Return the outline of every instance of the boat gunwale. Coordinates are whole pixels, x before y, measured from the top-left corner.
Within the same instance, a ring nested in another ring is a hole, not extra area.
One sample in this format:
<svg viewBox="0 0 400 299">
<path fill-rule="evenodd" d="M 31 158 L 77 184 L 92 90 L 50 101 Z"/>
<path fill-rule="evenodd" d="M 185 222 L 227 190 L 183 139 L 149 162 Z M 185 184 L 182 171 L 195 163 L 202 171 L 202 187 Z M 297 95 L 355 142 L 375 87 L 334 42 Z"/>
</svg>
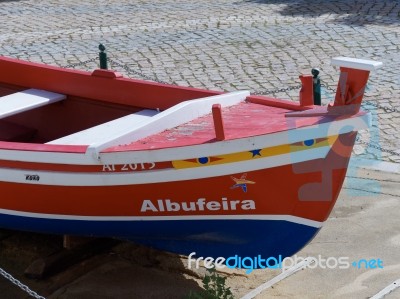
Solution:
<svg viewBox="0 0 400 299">
<path fill-rule="evenodd" d="M 96 71 L 92 72 L 73 70 L 10 58 L 0 56 L 0 67 L 4 68 L 4 72 L 0 73 L 0 82 L 21 86 L 46 90 L 98 101 L 125 105 L 134 103 L 136 107 L 140 107 L 153 109 L 157 106 L 161 109 L 170 107 L 189 99 L 222 94 L 222 92 L 205 90 L 187 87 L 169 85 L 115 76 L 104 77 L 95 75 Z M 22 161 L 38 162 L 55 161 L 65 164 L 65 159 L 70 160 L 72 164 L 97 165 L 111 161 L 117 161 L 121 164 L 125 161 L 154 162 L 177 159 L 193 158 L 201 151 L 215 155 L 231 153 L 240 150 L 250 150 L 261 146 L 283 144 L 293 130 L 312 129 L 316 127 L 324 127 L 333 123 L 337 125 L 344 120 L 333 120 L 326 123 L 319 121 L 315 124 L 302 126 L 297 128 L 252 136 L 240 137 L 236 139 L 221 141 L 215 141 L 168 148 L 140 149 L 136 150 L 122 146 L 106 148 L 96 155 L 91 154 L 88 149 L 91 145 L 59 145 L 0 141 L 0 159 L 7 158 L 7 153 L 16 152 L 11 159 Z M 283 100 L 251 95 L 245 99 L 251 103 L 285 109 L 296 110 L 311 110 L 314 106 L 300 106 L 299 103 Z M 150 105 L 142 96 L 148 92 L 154 96 L 162 92 L 167 93 L 167 99 L 163 99 L 164 105 L 160 99 L 152 100 Z M 350 124 L 352 119 L 364 118 L 365 112 L 360 112 L 354 115 L 345 115 Z M 132 91 L 138 91 L 139 102 L 125 97 Z M 322 133 L 317 136 L 308 136 L 312 138 L 322 137 Z M 275 138 L 278 140 L 270 140 L 280 135 L 286 137 Z M 64 84 L 58 84 L 62 78 Z M 25 157 L 28 151 L 32 154 Z M 106 71 L 112 74 L 116 74 L 112 71 Z M 295 136 L 299 142 L 302 139 Z M 368 124 L 367 118 L 363 120 Z M 210 150 L 210 144 L 214 145 Z M 111 88 L 111 92 L 107 89 Z"/>
<path fill-rule="evenodd" d="M 107 150 L 100 152 L 98 156 L 88 153 L 88 146 L 64 145 L 38 144 L 13 143 L 9 142 L 0 142 L 0 160 L 9 160 L 39 163 L 49 163 L 79 165 L 96 165 L 113 164 L 162 162 L 176 160 L 181 160 L 201 157 L 205 155 L 212 156 L 227 154 L 290 143 L 298 142 L 310 139 L 326 137 L 329 135 L 344 134 L 349 132 L 368 128 L 371 120 L 371 114 L 361 111 L 356 115 L 349 118 L 284 131 L 261 135 L 230 140 L 186 146 L 167 148 L 158 148 L 143 150 L 134 150 L 116 151 L 108 152 Z M 344 128 L 346 131 L 339 131 Z M 357 127 L 354 126 L 358 123 Z"/>
<path fill-rule="evenodd" d="M 178 103 L 191 99 L 223 94 L 224 92 L 161 83 L 129 78 L 130 77 L 117 76 L 118 73 L 111 70 L 106 70 L 111 74 L 115 74 L 115 76 L 105 77 L 96 75 L 99 69 L 90 72 L 72 69 L 67 69 L 55 66 L 32 62 L 23 61 L 13 58 L 0 56 L 0 67 L 4 70 L 0 74 L 0 84 L 5 84 L 10 86 L 40 89 L 72 96 L 126 105 L 126 98 L 133 86 L 138 89 L 143 88 L 151 94 L 156 94 L 161 90 L 168 90 L 172 93 L 169 100 L 162 99 L 163 101 L 152 100 L 153 105 L 149 105 L 149 101 L 141 100 L 135 103 L 135 107 L 164 110 Z M 258 95 L 251 95 L 248 100 L 255 103 L 259 101 L 274 107 L 296 110 L 306 110 L 312 107 L 302 106 L 297 102 Z M 114 84 L 111 96 L 105 91 Z M 178 97 L 174 102 L 172 96 Z M 62 80 L 63 84 L 56 84 Z M 95 88 L 102 85 L 101 89 Z M 168 102 L 168 107 L 164 104 Z M 125 90 L 120 87 L 124 86 Z M 29 76 L 25 75 L 26 72 Z"/>
</svg>

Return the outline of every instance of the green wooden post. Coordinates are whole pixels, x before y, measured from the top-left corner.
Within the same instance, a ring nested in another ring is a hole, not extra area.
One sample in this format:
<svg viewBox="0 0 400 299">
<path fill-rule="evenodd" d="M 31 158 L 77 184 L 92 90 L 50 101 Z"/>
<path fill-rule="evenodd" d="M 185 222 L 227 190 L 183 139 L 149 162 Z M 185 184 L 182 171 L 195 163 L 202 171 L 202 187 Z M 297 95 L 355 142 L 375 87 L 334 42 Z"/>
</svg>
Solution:
<svg viewBox="0 0 400 299">
<path fill-rule="evenodd" d="M 100 69 L 108 69 L 107 58 L 107 54 L 104 52 L 106 48 L 105 47 L 103 44 L 100 44 L 99 46 L 100 54 L 99 52 L 100 65 Z"/>
<path fill-rule="evenodd" d="M 318 76 L 320 72 L 318 69 L 314 68 L 313 68 L 311 72 L 313 76 L 313 89 L 314 101 L 314 105 L 321 105 L 321 86 L 320 77 Z"/>
</svg>

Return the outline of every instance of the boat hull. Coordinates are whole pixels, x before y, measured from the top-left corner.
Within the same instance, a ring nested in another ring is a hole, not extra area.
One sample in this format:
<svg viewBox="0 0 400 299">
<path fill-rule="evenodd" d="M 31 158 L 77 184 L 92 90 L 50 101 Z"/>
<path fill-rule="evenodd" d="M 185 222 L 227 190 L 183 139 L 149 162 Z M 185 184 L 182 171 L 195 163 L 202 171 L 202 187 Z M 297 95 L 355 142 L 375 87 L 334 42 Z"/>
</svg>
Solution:
<svg viewBox="0 0 400 299">
<path fill-rule="evenodd" d="M 0 227 L 46 233 L 107 237 L 132 240 L 161 249 L 183 254 L 216 257 L 246 256 L 285 257 L 294 254 L 313 238 L 330 214 L 341 190 L 357 131 L 368 128 L 371 120 L 367 112 L 359 111 L 370 71 L 382 66 L 379 62 L 341 57 L 331 61 L 341 69 L 334 103 L 325 107 L 313 106 L 313 77 L 301 76 L 302 84 L 299 103 L 252 95 L 247 91 L 224 93 L 129 79 L 111 70 L 96 70 L 91 73 L 48 66 L 0 57 L 0 116 L 3 135 L 0 141 Z"/>
<path fill-rule="evenodd" d="M 293 255 L 310 242 L 321 228 L 284 220 L 269 220 L 265 219 L 255 220 L 246 220 L 240 219 L 230 220 L 226 219 L 216 220 L 170 220 L 140 221 L 96 221 L 49 219 L 15 216 L 0 214 L 0 221 L 2 226 L 8 226 L 14 229 L 25 231 L 29 230 L 54 234 L 65 234 L 104 237 L 113 237 L 130 241 L 155 248 L 185 255 L 195 252 L 197 256 L 222 257 L 226 258 L 237 255 L 243 257 L 247 256 L 252 257 L 260 255 L 264 257 L 285 257 Z"/>
<path fill-rule="evenodd" d="M 288 158 L 285 165 L 259 169 L 246 168 L 246 163 L 226 163 L 238 172 L 202 178 L 175 181 L 171 179 L 164 182 L 144 184 L 98 186 L 70 186 L 14 183 L 10 182 L 1 182 L 0 187 L 7 196 L 2 197 L 0 215 L 0 227 L 47 233 L 107 237 L 131 240 L 160 249 L 183 254 L 195 252 L 199 255 L 215 257 L 244 256 L 290 256 L 302 248 L 313 238 L 329 215 L 336 201 L 344 179 L 352 147 L 356 133 L 347 133 L 335 139 L 323 158 L 294 163 Z M 207 169 L 212 172 L 215 166 L 206 164 L 202 167 L 191 168 L 191 173 Z M 263 161 L 259 155 L 262 151 L 249 151 L 250 157 Z M 173 170 L 178 172 L 187 164 L 175 163 L 171 163 L 178 168 Z M 152 171 L 165 173 L 169 168 Z M 201 164 L 205 160 L 197 159 L 196 163 Z M 54 174 L 66 173 L 53 171 Z"/>
</svg>

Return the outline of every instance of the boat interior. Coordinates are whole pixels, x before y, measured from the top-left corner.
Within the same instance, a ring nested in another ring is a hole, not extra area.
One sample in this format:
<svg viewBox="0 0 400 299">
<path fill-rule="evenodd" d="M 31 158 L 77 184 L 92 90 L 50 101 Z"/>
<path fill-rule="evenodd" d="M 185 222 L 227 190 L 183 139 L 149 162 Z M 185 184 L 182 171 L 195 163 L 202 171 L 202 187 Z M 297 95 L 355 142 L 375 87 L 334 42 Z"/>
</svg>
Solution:
<svg viewBox="0 0 400 299">
<path fill-rule="evenodd" d="M 47 143 L 83 130 L 100 125 L 119 118 L 139 112 L 142 108 L 131 106 L 112 103 L 109 103 L 66 95 L 54 94 L 52 99 L 50 95 L 41 99 L 40 94 L 35 94 L 35 89 L 23 89 L 19 87 L 11 86 L 0 86 L 0 141 L 31 143 Z"/>
<path fill-rule="evenodd" d="M 171 106 L 163 111 L 159 109 L 149 109 L 73 96 L 37 89 L 22 89 L 10 86 L 0 86 L 0 141 L 27 143 L 66 145 L 94 145 L 98 149 L 122 144 L 126 144 L 175 127 L 211 113 L 212 104 L 222 104 L 223 108 L 243 102 L 251 93 L 244 91 L 213 95 L 196 99 L 190 99 Z"/>
<path fill-rule="evenodd" d="M 156 138 L 159 146 L 175 146 L 178 139 L 186 139 L 184 145 L 245 137 L 252 134 L 264 134 L 288 129 L 285 113 L 310 109 L 312 103 L 310 93 L 312 80 L 305 84 L 300 92 L 300 103 L 250 95 L 250 91 L 241 91 L 226 93 L 201 89 L 168 85 L 126 78 L 114 71 L 98 69 L 90 73 L 17 60 L 12 58 L 0 57 L 0 137 L 0 141 L 35 144 L 62 145 L 89 145 L 88 150 L 98 153 L 108 148 L 123 145 L 127 145 L 151 136 Z M 155 137 L 173 128 L 178 138 L 172 139 L 167 136 Z M 199 126 L 194 120 L 208 116 L 208 120 Z M 309 120 L 294 123 L 294 127 L 311 124 Z M 188 136 L 187 131 L 191 131 L 192 141 Z M 219 106 L 219 110 L 214 110 L 215 105 Z M 231 110 L 230 106 L 238 107 Z"/>
</svg>

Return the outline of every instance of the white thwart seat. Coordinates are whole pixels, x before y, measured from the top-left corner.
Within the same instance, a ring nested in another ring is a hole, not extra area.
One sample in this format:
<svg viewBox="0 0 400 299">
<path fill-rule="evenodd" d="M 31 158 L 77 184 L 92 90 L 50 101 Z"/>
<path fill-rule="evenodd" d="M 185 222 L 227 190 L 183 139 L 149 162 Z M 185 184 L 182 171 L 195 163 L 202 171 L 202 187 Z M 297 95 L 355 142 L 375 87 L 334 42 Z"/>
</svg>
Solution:
<svg viewBox="0 0 400 299">
<path fill-rule="evenodd" d="M 100 151 L 106 148 L 130 143 L 186 123 L 197 118 L 211 113 L 212 105 L 219 104 L 223 107 L 235 105 L 243 101 L 250 95 L 250 91 L 239 91 L 202 98 L 185 101 L 161 112 L 154 110 L 145 110 L 105 123 L 49 142 L 46 144 L 71 145 L 88 145 L 87 154 L 98 157 Z"/>
<path fill-rule="evenodd" d="M 126 130 L 113 130 L 114 133 L 109 135 L 99 134 L 100 138 L 95 142 L 89 145 L 87 150 L 87 154 L 92 155 L 98 159 L 100 151 L 113 146 L 128 144 L 175 127 L 191 121 L 197 118 L 211 113 L 212 105 L 219 104 L 223 107 L 227 107 L 235 105 L 245 100 L 250 95 L 250 91 L 237 91 L 208 97 L 190 100 L 182 102 L 163 111 L 154 116 L 147 119 L 134 126 L 128 126 Z"/>
<path fill-rule="evenodd" d="M 43 106 L 60 101 L 66 98 L 65 95 L 47 91 L 43 90 L 33 89 L 29 89 L 23 91 L 11 94 L 6 96 L 0 97 L 0 119 L 26 111 Z"/>
<path fill-rule="evenodd" d="M 113 138 L 115 136 L 127 130 L 130 130 L 144 121 L 158 113 L 158 111 L 146 109 L 102 124 L 101 124 L 58 139 L 51 141 L 46 144 L 73 145 L 90 145 L 101 141 L 101 140 Z"/>
</svg>

